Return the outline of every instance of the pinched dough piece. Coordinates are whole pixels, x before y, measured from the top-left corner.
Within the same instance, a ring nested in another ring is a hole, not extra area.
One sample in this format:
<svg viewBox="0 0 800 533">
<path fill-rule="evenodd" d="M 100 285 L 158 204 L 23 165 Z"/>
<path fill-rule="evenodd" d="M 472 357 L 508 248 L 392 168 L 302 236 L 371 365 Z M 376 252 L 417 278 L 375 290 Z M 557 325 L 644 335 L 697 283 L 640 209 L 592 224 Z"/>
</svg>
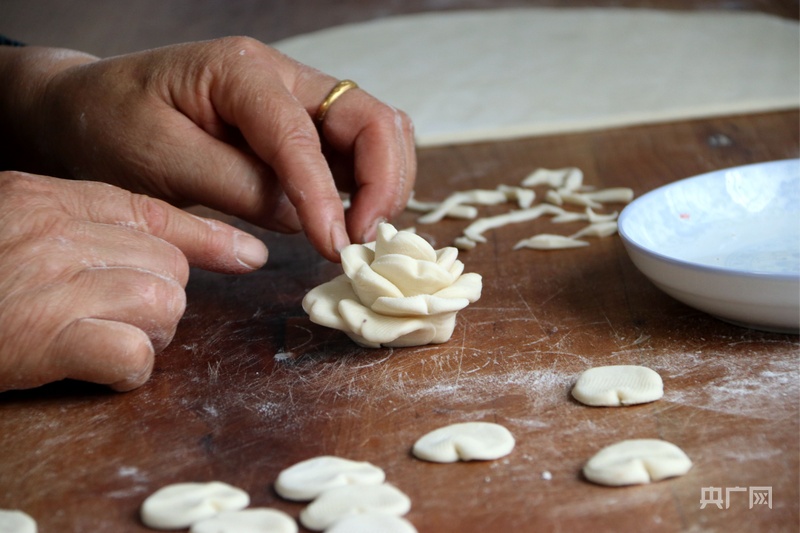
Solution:
<svg viewBox="0 0 800 533">
<path fill-rule="evenodd" d="M 418 439 L 414 445 L 412 451 L 417 458 L 434 462 L 445 463 L 474 460 L 492 460 L 505 456 L 511 452 L 515 444 L 515 440 L 512 434 L 504 427 L 498 424 L 486 422 L 468 422 L 449 425 L 430 432 Z"/>
<path fill-rule="evenodd" d="M 620 486 L 636 484 L 643 484 L 685 474 L 691 468 L 692 463 L 688 456 L 674 444 L 658 439 L 636 439 L 622 441 L 604 448 L 589 460 L 582 470 L 588 480 L 599 484 L 611 486 Z"/>
<path fill-rule="evenodd" d="M 213 517 L 194 523 L 190 529 L 190 533 L 297 533 L 298 529 L 296 521 L 286 513 L 275 509 L 259 508 L 253 508 L 236 511 L 224 511 Z"/>
<path fill-rule="evenodd" d="M 311 501 L 325 491 L 336 487 L 348 485 L 377 485 L 383 483 L 386 475 L 382 469 L 368 462 L 360 462 L 333 456 L 320 456 L 300 462 L 284 470 L 279 474 L 275 483 L 275 491 L 284 498 L 295 501 Z"/>
<path fill-rule="evenodd" d="M 640 404 L 654 401 L 660 399 L 663 395 L 663 383 L 659 374 L 652 369 L 640 366 L 625 365 L 590 368 L 581 374 L 572 390 L 572 394 L 575 399 L 584 404 L 594 406 L 614 406 Z"/>
<path fill-rule="evenodd" d="M 180 483 L 166 486 L 158 490 L 148 497 L 143 503 L 140 511 L 141 519 L 146 526 L 156 529 L 180 529 L 189 527 L 196 522 L 216 515 L 223 511 L 239 510 L 249 506 L 249 496 L 245 491 L 221 482 L 214 481 L 205 483 Z"/>
<path fill-rule="evenodd" d="M 322 531 L 348 516 L 362 514 L 386 514 L 396 516 L 403 516 L 410 510 L 411 504 L 410 499 L 396 487 L 388 484 L 380 485 L 348 485 L 334 488 L 324 492 L 300 513 L 300 521 L 305 527 L 314 531 Z"/>
<path fill-rule="evenodd" d="M 362 515 L 354 515 L 346 517 L 334 523 L 332 526 L 325 530 L 326 533 L 417 533 L 416 528 L 409 522 L 403 518 L 391 515 L 379 514 L 364 514 Z"/>
<path fill-rule="evenodd" d="M 14 510 L 8 510 L 0 509 L 0 533 L 37 533 L 37 525 L 34 519 L 22 511 Z"/>
</svg>

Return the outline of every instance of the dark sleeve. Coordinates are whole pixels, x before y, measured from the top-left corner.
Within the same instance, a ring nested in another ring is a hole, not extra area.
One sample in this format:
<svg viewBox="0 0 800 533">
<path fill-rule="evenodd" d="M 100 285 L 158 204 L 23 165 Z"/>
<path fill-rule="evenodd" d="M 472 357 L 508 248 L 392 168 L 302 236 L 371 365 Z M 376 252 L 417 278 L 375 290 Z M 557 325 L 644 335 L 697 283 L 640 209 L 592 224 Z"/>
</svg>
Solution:
<svg viewBox="0 0 800 533">
<path fill-rule="evenodd" d="M 0 35 L 0 46 L 24 46 L 24 44 L 20 42 L 8 38 L 2 35 Z"/>
</svg>

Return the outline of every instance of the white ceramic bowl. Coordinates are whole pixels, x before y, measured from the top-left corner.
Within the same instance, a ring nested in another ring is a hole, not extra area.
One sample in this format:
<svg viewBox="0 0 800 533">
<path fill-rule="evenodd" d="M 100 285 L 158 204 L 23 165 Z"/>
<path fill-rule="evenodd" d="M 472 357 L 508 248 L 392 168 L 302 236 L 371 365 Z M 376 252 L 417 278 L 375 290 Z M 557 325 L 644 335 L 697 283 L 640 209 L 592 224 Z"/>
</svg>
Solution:
<svg viewBox="0 0 800 533">
<path fill-rule="evenodd" d="M 800 159 L 756 164 L 716 171 L 668 184 L 639 197 L 625 208 L 619 217 L 619 232 L 634 264 L 659 288 L 680 301 L 734 324 L 775 332 L 796 333 L 800 330 Z"/>
</svg>

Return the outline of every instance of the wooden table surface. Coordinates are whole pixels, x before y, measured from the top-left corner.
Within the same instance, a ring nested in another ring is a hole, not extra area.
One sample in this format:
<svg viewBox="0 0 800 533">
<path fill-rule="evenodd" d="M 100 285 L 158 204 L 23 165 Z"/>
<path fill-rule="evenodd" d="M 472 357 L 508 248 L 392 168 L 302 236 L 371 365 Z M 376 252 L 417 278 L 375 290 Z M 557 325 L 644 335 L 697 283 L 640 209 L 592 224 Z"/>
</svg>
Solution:
<svg viewBox="0 0 800 533">
<path fill-rule="evenodd" d="M 297 517 L 303 505 L 280 500 L 271 488 L 278 471 L 300 460 L 325 453 L 369 461 L 385 469 L 388 480 L 410 496 L 413 508 L 408 516 L 420 532 L 647 531 L 798 531 L 800 470 L 800 344 L 797 337 L 734 327 L 678 303 L 655 288 L 631 264 L 618 237 L 594 240 L 589 248 L 555 252 L 510 251 L 517 240 L 548 229 L 546 220 L 492 231 L 489 244 L 460 255 L 468 270 L 484 275 L 483 298 L 460 313 L 453 339 L 444 345 L 402 349 L 361 349 L 340 333 L 311 324 L 299 305 L 305 292 L 339 273 L 339 266 L 324 262 L 302 238 L 261 233 L 272 253 L 266 268 L 238 278 L 193 271 L 188 287 L 188 309 L 171 346 L 158 357 L 152 381 L 134 392 L 119 395 L 85 383 L 65 382 L 35 390 L 0 394 L 0 508 L 18 508 L 35 517 L 42 533 L 147 531 L 138 521 L 138 505 L 153 491 L 171 482 L 223 480 L 249 491 L 254 505 L 277 507 Z M 565 135 L 421 150 L 417 196 L 440 199 L 449 191 L 516 183 L 536 167 L 579 166 L 592 186 L 631 186 L 638 195 L 676 179 L 729 166 L 800 156 L 797 111 L 737 116 Z M 433 1 L 261 2 L 254 1 L 39 2 L 4 0 L 0 32 L 30 42 L 79 48 L 104 55 L 185 40 L 243 32 L 267 41 L 333 24 L 425 9 L 540 4 L 545 2 Z M 586 460 L 600 448 L 623 438 L 663 438 L 680 446 L 695 462 L 688 475 L 645 486 L 607 489 L 585 481 L 579 473 Z M 440 465 L 414 460 L 408 450 L 420 435 L 444 424 L 473 420 L 494 421 L 509 427 L 518 442 L 511 456 L 495 461 Z M 657 370 L 664 379 L 665 395 L 659 402 L 626 408 L 589 408 L 570 399 L 569 389 L 581 370 L 605 364 L 642 364 Z M 448 245 L 465 223 L 447 221 L 418 229 L 438 247 Z M 737 1 L 736 6 L 797 18 L 797 2 Z M 655 7 L 710 8 L 730 2 L 621 2 Z M 749 489 L 770 486 L 773 506 L 750 505 Z M 706 488 L 728 496 L 728 509 L 700 503 Z M 398 227 L 414 224 L 410 212 L 397 220 Z"/>
</svg>

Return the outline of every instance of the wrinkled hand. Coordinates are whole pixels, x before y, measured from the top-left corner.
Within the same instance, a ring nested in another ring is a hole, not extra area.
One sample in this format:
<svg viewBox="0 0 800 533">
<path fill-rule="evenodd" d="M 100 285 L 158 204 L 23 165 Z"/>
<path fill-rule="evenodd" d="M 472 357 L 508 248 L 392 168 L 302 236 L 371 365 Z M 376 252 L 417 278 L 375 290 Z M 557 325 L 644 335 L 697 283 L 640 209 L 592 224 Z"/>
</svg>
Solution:
<svg viewBox="0 0 800 533">
<path fill-rule="evenodd" d="M 101 60 L 81 54 L 33 48 L 25 50 L 27 65 L 35 64 L 40 74 L 20 92 L 15 106 L 29 119 L 23 137 L 39 148 L 36 157 L 52 166 L 35 170 L 64 177 L 104 181 L 181 205 L 200 203 L 270 229 L 288 232 L 304 230 L 312 244 L 328 259 L 338 260 L 338 251 L 352 240 L 362 242 L 374 239 L 376 224 L 401 212 L 413 187 L 416 169 L 412 127 L 408 117 L 359 89 L 346 92 L 333 104 L 319 132 L 312 118 L 321 102 L 338 80 L 296 62 L 255 40 L 240 37 L 174 46 Z M 354 193 L 346 219 L 337 189 Z"/>
<path fill-rule="evenodd" d="M 162 201 L 134 194 L 103 183 L 70 181 L 13 172 L 0 172 L 0 361 L 0 390 L 28 388 L 69 377 L 109 385 L 118 390 L 130 390 L 148 380 L 156 353 L 170 343 L 185 306 L 185 288 L 190 264 L 217 272 L 244 273 L 262 266 L 268 255 L 262 242 L 226 224 L 193 216 Z"/>
</svg>

